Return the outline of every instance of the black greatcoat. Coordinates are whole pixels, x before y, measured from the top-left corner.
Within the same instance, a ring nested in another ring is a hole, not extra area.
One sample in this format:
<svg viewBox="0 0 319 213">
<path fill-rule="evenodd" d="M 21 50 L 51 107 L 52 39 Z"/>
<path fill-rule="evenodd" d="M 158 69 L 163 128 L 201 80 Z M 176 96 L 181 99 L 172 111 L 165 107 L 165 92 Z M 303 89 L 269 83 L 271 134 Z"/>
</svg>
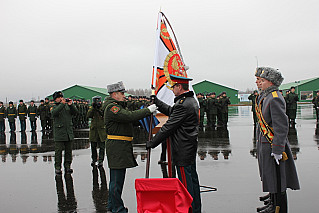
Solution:
<svg viewBox="0 0 319 213">
<path fill-rule="evenodd" d="M 169 136 L 171 141 L 172 147 L 172 155 L 173 161 L 176 166 L 186 166 L 195 163 L 198 143 L 199 114 L 199 108 L 197 102 L 194 97 L 194 93 L 190 91 L 179 96 L 174 99 L 175 104 L 172 106 L 170 106 L 161 101 L 156 98 L 155 102 L 158 107 L 159 111 L 168 116 L 169 118 L 152 140 L 151 142 L 154 147 L 166 140 Z"/>
</svg>

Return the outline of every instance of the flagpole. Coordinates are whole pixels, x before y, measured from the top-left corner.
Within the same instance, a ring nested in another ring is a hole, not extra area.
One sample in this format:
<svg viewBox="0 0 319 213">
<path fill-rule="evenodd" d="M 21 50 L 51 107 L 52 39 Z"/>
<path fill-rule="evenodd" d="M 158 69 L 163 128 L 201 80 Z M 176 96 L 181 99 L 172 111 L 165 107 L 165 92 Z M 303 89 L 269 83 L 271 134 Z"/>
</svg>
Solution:
<svg viewBox="0 0 319 213">
<path fill-rule="evenodd" d="M 148 148 L 147 150 L 147 154 L 146 171 L 145 178 L 149 178 L 150 164 L 150 158 L 151 152 L 151 148 Z M 151 114 L 150 119 L 149 128 L 149 132 L 148 141 L 150 141 L 152 137 L 152 130 L 153 118 L 153 114 Z M 155 100 L 155 98 L 151 96 L 151 104 L 154 104 Z M 152 88 L 152 95 L 155 95 L 155 91 L 153 87 Z"/>
</svg>

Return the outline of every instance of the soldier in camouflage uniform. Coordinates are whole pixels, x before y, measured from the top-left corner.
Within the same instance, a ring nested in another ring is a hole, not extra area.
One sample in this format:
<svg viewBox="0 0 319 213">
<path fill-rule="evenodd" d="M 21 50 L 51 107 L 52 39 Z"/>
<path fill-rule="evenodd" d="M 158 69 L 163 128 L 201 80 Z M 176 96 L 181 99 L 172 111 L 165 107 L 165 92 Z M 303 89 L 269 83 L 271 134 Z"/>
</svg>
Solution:
<svg viewBox="0 0 319 213">
<path fill-rule="evenodd" d="M 297 101 L 299 101 L 299 97 L 298 96 L 295 92 L 295 87 L 291 87 L 290 91 L 287 95 L 285 99 L 286 103 L 287 111 L 288 118 L 291 125 L 292 126 L 296 125 L 295 124 L 296 115 L 297 109 Z"/>
<path fill-rule="evenodd" d="M 6 113 L 6 109 L 4 105 L 3 107 L 3 103 L 4 102 L 0 101 L 0 132 L 3 133 L 5 132 L 5 123 Z"/>
<path fill-rule="evenodd" d="M 102 106 L 101 97 L 99 96 L 94 96 L 92 99 L 92 105 L 88 111 L 87 114 L 87 118 L 91 118 L 91 122 L 89 134 L 89 140 L 91 143 L 91 155 L 92 161 L 91 166 L 96 166 L 96 162 L 98 162 L 98 166 L 101 167 L 103 166 L 104 157 L 105 155 L 105 148 L 106 132 L 104 120 L 104 111 L 102 110 Z M 99 147 L 99 156 L 97 153 L 97 147 Z"/>
<path fill-rule="evenodd" d="M 147 108 L 133 111 L 127 111 L 124 100 L 125 96 L 124 95 L 125 90 L 123 82 L 118 82 L 118 83 L 106 86 L 111 97 L 103 104 L 106 106 L 104 113 L 104 119 L 106 127 L 107 138 L 106 143 L 106 151 L 108 163 L 110 171 L 109 193 L 108 210 L 112 212 L 120 212 L 118 213 L 128 212 L 127 208 L 125 208 L 121 197 L 127 168 L 131 168 L 137 166 L 137 163 L 133 155 L 133 147 L 131 143 L 133 139 L 133 127 L 132 123 L 150 115 L 156 110 L 156 106 L 152 105 Z"/>
<path fill-rule="evenodd" d="M 27 113 L 30 121 L 31 131 L 36 131 L 36 127 L 37 113 L 37 106 L 35 105 L 33 100 L 31 100 L 30 105 L 28 108 Z"/>
<path fill-rule="evenodd" d="M 319 89 L 317 92 L 316 90 L 316 95 L 313 99 L 312 102 L 314 105 L 314 106 L 316 113 L 316 118 L 318 123 L 319 119 Z"/>
<path fill-rule="evenodd" d="M 25 131 L 26 129 L 26 125 L 27 111 L 27 107 L 23 101 L 24 100 L 20 100 L 19 102 L 18 109 L 18 115 L 20 122 L 20 128 L 21 132 Z"/>
<path fill-rule="evenodd" d="M 70 99 L 68 100 L 64 99 L 63 95 L 64 94 L 60 91 L 53 93 L 53 97 L 56 103 L 50 108 L 51 115 L 53 119 L 53 135 L 55 143 L 55 170 L 56 174 L 61 174 L 62 154 L 63 149 L 65 150 L 64 157 L 64 167 L 66 173 L 71 173 L 74 171 L 71 169 L 72 157 L 72 146 L 74 138 L 72 119 L 72 115 L 78 113 L 78 111 Z"/>
<path fill-rule="evenodd" d="M 11 133 L 12 132 L 15 132 L 16 128 L 15 120 L 17 117 L 17 111 L 15 106 L 14 106 L 12 101 L 9 102 L 9 107 L 7 109 L 7 116 L 10 128 Z"/>
</svg>

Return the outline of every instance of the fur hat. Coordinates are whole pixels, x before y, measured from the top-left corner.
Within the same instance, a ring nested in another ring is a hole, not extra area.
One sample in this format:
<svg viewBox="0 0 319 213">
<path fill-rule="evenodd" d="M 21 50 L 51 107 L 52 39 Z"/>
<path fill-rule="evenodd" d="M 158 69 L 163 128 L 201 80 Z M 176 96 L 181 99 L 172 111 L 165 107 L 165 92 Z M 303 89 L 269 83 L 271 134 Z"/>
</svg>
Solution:
<svg viewBox="0 0 319 213">
<path fill-rule="evenodd" d="M 109 85 L 107 85 L 108 94 L 109 93 L 118 92 L 126 92 L 125 87 L 122 81 L 120 81 L 120 82 Z"/>
<path fill-rule="evenodd" d="M 260 77 L 260 76 L 262 72 L 262 70 L 266 67 L 257 67 L 256 70 L 255 75 L 256 77 Z"/>
<path fill-rule="evenodd" d="M 265 79 L 271 82 L 276 86 L 279 87 L 283 81 L 284 79 L 280 72 L 276 69 L 269 67 L 261 67 L 263 68 L 261 73 L 260 76 L 260 77 Z"/>
</svg>

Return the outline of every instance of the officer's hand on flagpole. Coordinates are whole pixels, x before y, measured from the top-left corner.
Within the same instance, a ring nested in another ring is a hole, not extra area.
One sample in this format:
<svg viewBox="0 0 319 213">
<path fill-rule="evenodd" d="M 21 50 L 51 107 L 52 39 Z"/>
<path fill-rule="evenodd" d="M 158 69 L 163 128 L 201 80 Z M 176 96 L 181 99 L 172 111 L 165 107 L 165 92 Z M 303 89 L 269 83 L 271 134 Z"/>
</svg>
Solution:
<svg viewBox="0 0 319 213">
<path fill-rule="evenodd" d="M 277 164 L 279 165 L 279 160 L 283 159 L 282 158 L 282 154 L 278 155 L 278 154 L 271 153 L 271 156 L 273 156 Z"/>
<path fill-rule="evenodd" d="M 157 106 L 154 104 L 151 105 L 147 107 L 150 111 L 152 113 L 153 113 L 157 110 Z"/>
<path fill-rule="evenodd" d="M 146 144 L 146 148 L 147 150 L 155 147 L 152 146 L 152 141 L 147 141 Z"/>
</svg>

